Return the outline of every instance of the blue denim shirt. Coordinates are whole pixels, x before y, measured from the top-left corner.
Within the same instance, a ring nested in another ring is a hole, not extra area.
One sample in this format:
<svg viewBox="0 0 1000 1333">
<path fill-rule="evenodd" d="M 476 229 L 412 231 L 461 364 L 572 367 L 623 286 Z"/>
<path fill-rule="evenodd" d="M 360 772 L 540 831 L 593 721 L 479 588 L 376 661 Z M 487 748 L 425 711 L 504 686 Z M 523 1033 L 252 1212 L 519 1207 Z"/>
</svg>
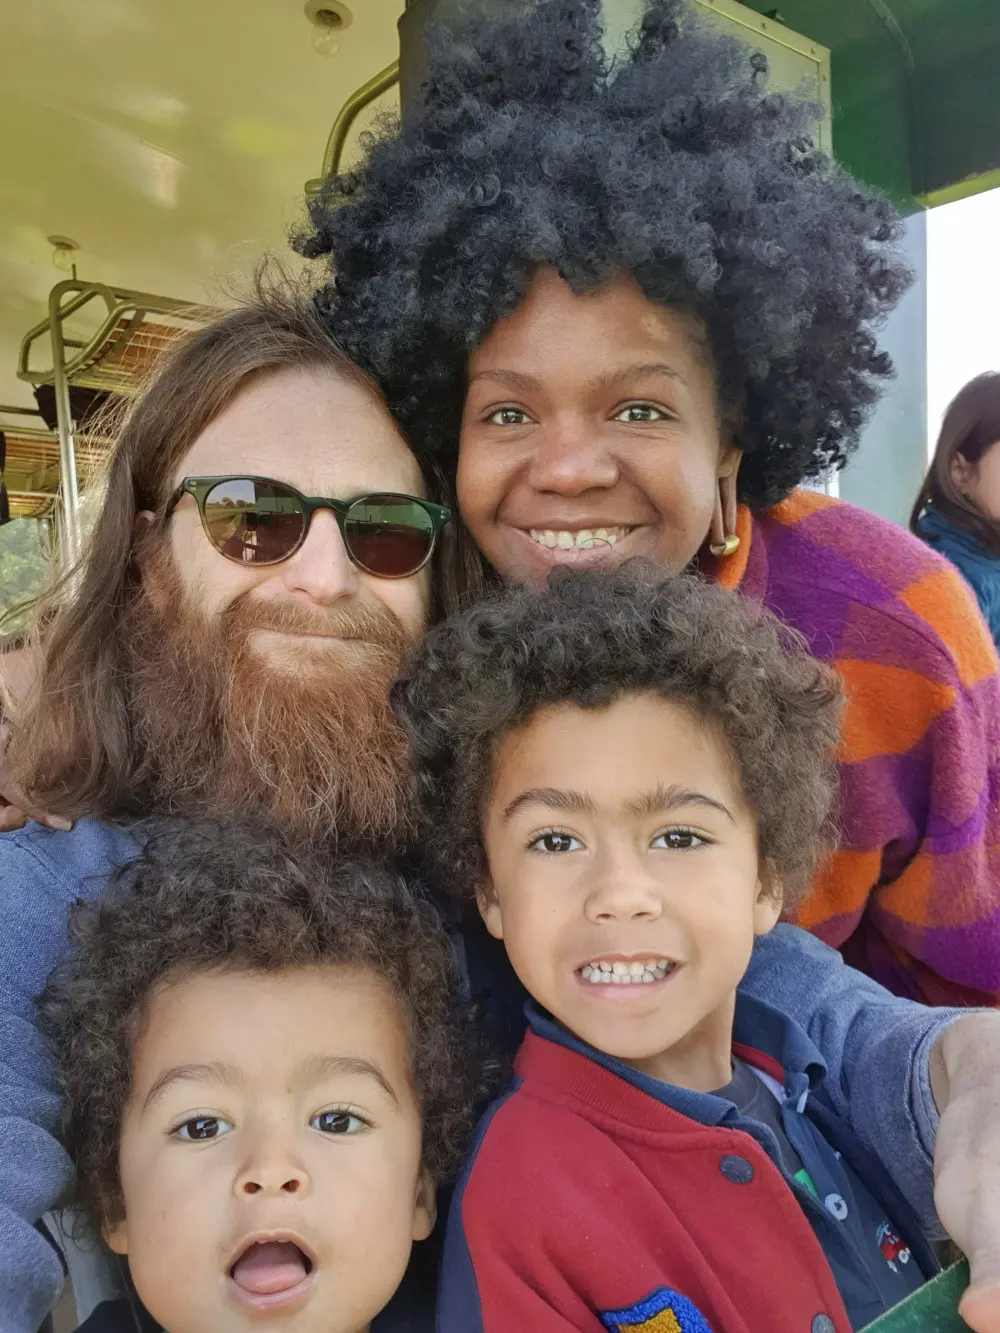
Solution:
<svg viewBox="0 0 1000 1333">
<path fill-rule="evenodd" d="M 60 1257 L 37 1225 L 43 1214 L 57 1206 L 71 1179 L 70 1164 L 59 1142 L 60 1103 L 51 1063 L 36 1023 L 35 1002 L 51 971 L 68 949 L 67 916 L 73 901 L 99 897 L 112 865 L 133 857 L 138 847 L 127 831 L 91 821 L 80 821 L 67 833 L 32 825 L 0 837 L 0 1333 L 36 1333 L 64 1279 Z M 837 953 L 802 932 L 783 925 L 757 943 L 742 990 L 795 1017 L 821 1051 L 829 1072 L 826 1088 L 835 1112 L 847 1121 L 853 1133 L 888 1166 L 897 1187 L 930 1233 L 936 1228 L 931 1162 L 937 1119 L 929 1084 L 928 1061 L 931 1048 L 945 1026 L 966 1011 L 930 1009 L 893 997 L 875 983 L 845 967 Z M 471 988 L 476 991 L 480 956 L 475 948 L 465 948 Z M 87 1308 L 102 1296 L 118 1292 L 94 1292 Z"/>
</svg>

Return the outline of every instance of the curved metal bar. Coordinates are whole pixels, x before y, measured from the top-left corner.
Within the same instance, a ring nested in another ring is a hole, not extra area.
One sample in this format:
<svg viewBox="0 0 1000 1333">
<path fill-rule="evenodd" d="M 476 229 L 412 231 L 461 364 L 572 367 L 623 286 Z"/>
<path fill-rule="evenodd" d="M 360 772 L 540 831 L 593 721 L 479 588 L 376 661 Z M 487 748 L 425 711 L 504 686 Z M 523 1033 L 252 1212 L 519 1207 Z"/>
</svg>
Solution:
<svg viewBox="0 0 1000 1333">
<path fill-rule="evenodd" d="M 17 374 L 19 378 L 33 384 L 47 383 L 52 381 L 53 371 L 32 371 L 30 367 L 31 351 L 34 343 L 40 338 L 50 333 L 54 317 L 62 321 L 74 314 L 97 296 L 101 297 L 108 311 L 108 316 L 95 337 L 91 338 L 88 347 L 92 346 L 107 334 L 108 327 L 113 327 L 113 314 L 116 302 L 113 290 L 103 284 L 67 279 L 55 285 L 50 292 L 48 317 L 30 329 L 23 337 L 19 351 Z M 69 292 L 76 292 L 75 296 L 63 305 L 62 297 Z"/>
<path fill-rule="evenodd" d="M 190 303 L 73 278 L 57 283 L 49 294 L 47 318 L 31 329 L 22 340 L 18 362 L 18 377 L 34 385 L 51 384 L 54 389 L 59 451 L 59 503 L 56 509 L 60 563 L 65 571 L 75 565 L 81 550 L 78 479 L 76 466 L 75 429 L 69 394 L 71 383 L 86 383 L 87 372 L 128 345 L 131 335 L 142 326 L 147 315 L 168 315 L 194 320 L 213 318 L 217 312 Z M 107 312 L 98 330 L 84 342 L 66 337 L 65 321 L 93 300 L 102 301 Z M 37 341 L 47 336 L 51 343 L 51 369 L 36 370 L 31 368 L 32 351 Z M 124 392 L 125 384 L 114 388 Z"/>
<path fill-rule="evenodd" d="M 320 176 L 305 182 L 305 193 L 310 196 L 318 193 L 328 179 L 337 174 L 349 131 L 360 112 L 399 81 L 399 60 L 396 59 L 352 93 L 336 117 L 327 142 Z"/>
</svg>

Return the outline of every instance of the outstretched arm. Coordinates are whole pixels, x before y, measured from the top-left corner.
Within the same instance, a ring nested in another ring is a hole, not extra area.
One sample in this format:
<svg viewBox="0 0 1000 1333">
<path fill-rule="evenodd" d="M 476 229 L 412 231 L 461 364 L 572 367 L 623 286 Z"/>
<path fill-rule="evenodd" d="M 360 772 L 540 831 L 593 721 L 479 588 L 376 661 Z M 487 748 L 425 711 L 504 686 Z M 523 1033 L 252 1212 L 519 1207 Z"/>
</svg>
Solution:
<svg viewBox="0 0 1000 1333">
<path fill-rule="evenodd" d="M 870 978 L 847 966 L 838 952 L 796 927 L 782 924 L 756 942 L 751 962 L 740 988 L 796 1019 L 823 1053 L 828 1069 L 826 1088 L 837 1112 L 889 1170 L 898 1188 L 916 1211 L 928 1235 L 943 1235 L 934 1203 L 932 1161 L 938 1126 L 938 1112 L 930 1082 L 930 1055 L 937 1041 L 967 1010 L 931 1008 L 894 996 Z"/>
<path fill-rule="evenodd" d="M 792 1015 L 804 1026 L 825 1056 L 830 1073 L 827 1086 L 839 1111 L 886 1166 L 931 1235 L 948 1233 L 969 1258 L 972 1279 L 960 1311 L 975 1333 L 1000 1333 L 1000 1013 L 984 1010 L 934 1009 L 892 996 L 870 979 L 846 966 L 838 954 L 804 932 L 784 924 L 758 942 L 744 984 L 751 994 Z"/>
<path fill-rule="evenodd" d="M 930 1069 L 933 1092 L 940 1116 L 934 1160 L 935 1196 L 942 1223 L 969 1259 L 971 1282 L 960 1306 L 960 1314 L 976 1333 L 1000 1333 L 1000 1013 L 975 1013 L 961 1017 L 943 1032 L 930 1052 Z"/>
</svg>

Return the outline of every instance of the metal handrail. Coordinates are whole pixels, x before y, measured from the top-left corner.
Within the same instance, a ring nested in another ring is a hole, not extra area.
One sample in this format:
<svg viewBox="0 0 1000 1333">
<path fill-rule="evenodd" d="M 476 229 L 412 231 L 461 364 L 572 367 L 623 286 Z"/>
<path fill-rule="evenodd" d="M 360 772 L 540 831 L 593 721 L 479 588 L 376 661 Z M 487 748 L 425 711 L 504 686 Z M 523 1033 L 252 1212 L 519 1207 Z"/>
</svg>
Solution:
<svg viewBox="0 0 1000 1333">
<path fill-rule="evenodd" d="M 327 181 L 339 173 L 342 156 L 350 129 L 360 112 L 399 81 L 400 62 L 396 59 L 352 93 L 336 117 L 326 145 L 320 176 L 306 181 L 305 194 L 312 196 L 318 193 Z"/>
<path fill-rule="evenodd" d="M 31 369 L 31 353 L 38 341 L 47 335 L 51 339 L 54 323 L 62 324 L 96 298 L 103 300 L 107 313 L 96 332 L 84 343 L 62 336 L 62 346 L 78 348 L 75 354 L 65 359 L 65 372 L 73 383 L 79 383 L 86 370 L 112 355 L 127 343 L 129 334 L 139 327 L 147 315 L 163 315 L 202 322 L 215 317 L 218 312 L 208 307 L 96 282 L 68 279 L 57 284 L 49 294 L 49 315 L 24 334 L 19 350 L 17 374 L 19 378 L 34 385 L 55 383 L 55 367 L 38 370 Z M 76 293 L 64 303 L 63 296 Z M 123 328 L 122 320 L 128 317 Z"/>
</svg>

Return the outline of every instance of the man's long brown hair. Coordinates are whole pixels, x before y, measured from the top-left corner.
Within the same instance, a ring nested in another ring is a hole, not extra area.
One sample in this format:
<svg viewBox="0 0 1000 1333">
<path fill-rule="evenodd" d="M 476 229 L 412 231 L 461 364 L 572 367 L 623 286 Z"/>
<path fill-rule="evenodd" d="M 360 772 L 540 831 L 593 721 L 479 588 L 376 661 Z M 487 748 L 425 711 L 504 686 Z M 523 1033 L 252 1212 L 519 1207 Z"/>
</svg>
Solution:
<svg viewBox="0 0 1000 1333">
<path fill-rule="evenodd" d="M 960 390 L 946 410 L 933 459 L 911 513 L 910 530 L 920 537 L 919 519 L 928 504 L 950 523 L 970 533 L 992 554 L 1000 556 L 1000 525 L 990 519 L 959 491 L 952 476 L 952 462 L 957 453 L 974 465 L 989 447 L 1000 440 L 1000 373 L 988 372 L 973 379 Z"/>
<path fill-rule="evenodd" d="M 378 402 L 382 395 L 334 343 L 308 296 L 288 280 L 259 274 L 252 299 L 184 340 L 161 364 L 124 419 L 108 464 L 104 504 L 78 569 L 54 586 L 36 606 L 32 636 L 40 667 L 37 684 L 15 724 L 10 756 L 12 774 L 40 809 L 70 817 L 142 814 L 142 782 L 137 780 L 142 760 L 124 688 L 130 660 L 125 641 L 141 592 L 139 563 L 163 537 L 163 524 L 148 525 L 138 517 L 143 510 L 162 515 L 177 467 L 199 436 L 253 378 L 285 369 L 319 366 L 367 387 Z M 435 477 L 427 481 L 434 498 L 442 498 Z"/>
</svg>

